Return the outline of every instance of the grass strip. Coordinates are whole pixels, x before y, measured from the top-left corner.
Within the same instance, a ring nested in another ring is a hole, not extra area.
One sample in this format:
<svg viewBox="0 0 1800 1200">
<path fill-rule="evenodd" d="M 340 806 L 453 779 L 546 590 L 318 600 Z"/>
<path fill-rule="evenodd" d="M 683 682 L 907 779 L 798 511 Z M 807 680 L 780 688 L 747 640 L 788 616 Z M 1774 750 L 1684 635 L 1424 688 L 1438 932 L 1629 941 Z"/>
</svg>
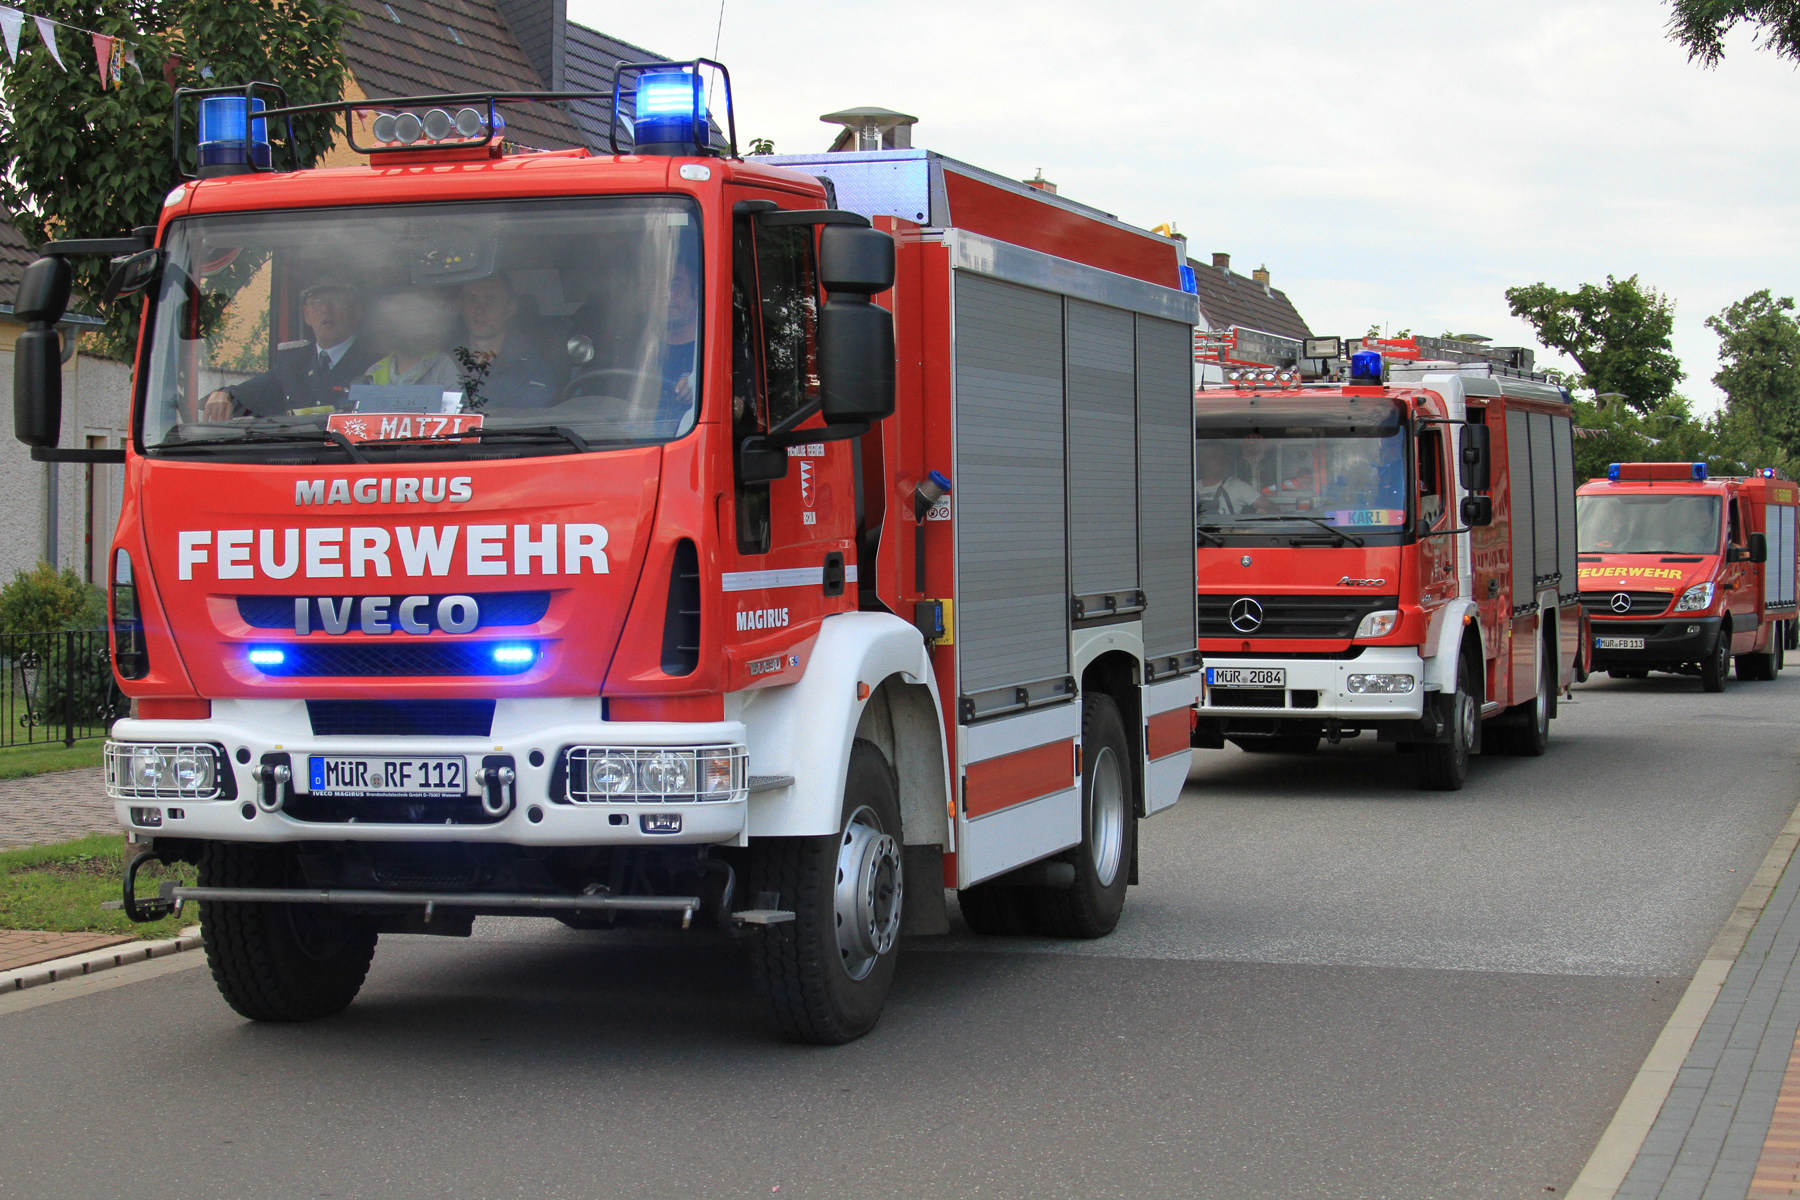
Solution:
<svg viewBox="0 0 1800 1200">
<path fill-rule="evenodd" d="M 122 834 L 98 834 L 70 841 L 0 851 L 0 928 L 60 932 L 95 932 L 127 934 L 144 939 L 171 938 L 196 920 L 197 908 L 185 905 L 182 913 L 150 924 L 132 924 L 121 911 L 101 909 L 102 902 L 121 898 L 126 845 Z M 153 897 L 161 880 L 174 878 L 190 884 L 196 881 L 194 869 L 184 864 L 169 866 L 151 863 L 138 873 L 138 894 Z"/>
<path fill-rule="evenodd" d="M 79 742 L 73 747 L 65 747 L 59 742 L 0 747 L 0 780 L 24 778 L 52 772 L 98 767 L 102 764 L 104 739 L 91 739 Z"/>
</svg>

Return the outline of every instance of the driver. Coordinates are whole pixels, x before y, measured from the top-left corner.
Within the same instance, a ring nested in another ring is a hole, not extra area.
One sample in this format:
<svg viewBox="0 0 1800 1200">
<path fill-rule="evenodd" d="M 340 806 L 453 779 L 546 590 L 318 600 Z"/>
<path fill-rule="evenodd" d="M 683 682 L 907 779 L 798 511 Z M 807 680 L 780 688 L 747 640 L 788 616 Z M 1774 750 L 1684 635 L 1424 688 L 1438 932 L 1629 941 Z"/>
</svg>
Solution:
<svg viewBox="0 0 1800 1200">
<path fill-rule="evenodd" d="M 1200 441 L 1196 450 L 1198 489 L 1199 496 L 1197 511 L 1199 515 L 1222 515 L 1253 510 L 1261 495 L 1250 483 L 1230 472 L 1231 456 L 1227 447 L 1215 441 Z"/>
<path fill-rule="evenodd" d="M 314 338 L 283 343 L 277 347 L 271 369 L 249 379 L 213 391 L 204 398 L 202 420 L 219 421 L 246 414 L 266 416 L 317 406 L 343 407 L 347 386 L 358 379 L 377 357 L 372 344 L 359 333 L 365 311 L 360 290 L 343 276 L 326 274 L 302 292 L 302 316 Z"/>
<path fill-rule="evenodd" d="M 524 336 L 511 330 L 520 303 L 505 275 L 497 274 L 463 284 L 459 294 L 461 317 L 468 336 L 466 349 L 487 365 L 485 372 L 470 386 L 471 400 L 484 400 L 496 406 L 542 408 L 555 404 L 554 375 L 548 363 L 529 346 Z"/>
</svg>

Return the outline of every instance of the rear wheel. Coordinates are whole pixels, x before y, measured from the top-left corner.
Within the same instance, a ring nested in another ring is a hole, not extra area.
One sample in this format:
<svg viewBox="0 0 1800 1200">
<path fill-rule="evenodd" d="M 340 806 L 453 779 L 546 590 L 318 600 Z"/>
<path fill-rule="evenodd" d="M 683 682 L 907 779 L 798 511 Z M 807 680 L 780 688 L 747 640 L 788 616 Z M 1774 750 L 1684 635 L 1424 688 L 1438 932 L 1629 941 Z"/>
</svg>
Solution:
<svg viewBox="0 0 1800 1200">
<path fill-rule="evenodd" d="M 1505 751 L 1509 756 L 1532 757 L 1542 756 L 1547 750 L 1552 703 L 1550 648 L 1549 644 L 1540 644 L 1536 674 L 1536 687 L 1533 699 L 1512 709 L 1509 715 L 1516 723 L 1503 729 Z"/>
<path fill-rule="evenodd" d="M 783 1035 L 794 1042 L 840 1045 L 868 1033 L 880 1016 L 894 974 L 904 893 L 901 825 L 896 782 L 886 759 L 874 744 L 860 739 L 852 744 L 839 834 L 822 837 L 771 838 L 752 842 L 751 893 L 773 891 L 796 913 L 793 921 L 760 928 L 750 954 L 754 979 Z"/>
<path fill-rule="evenodd" d="M 1294 735 L 1249 735 L 1228 739 L 1241 750 L 1248 753 L 1310 753 L 1317 750 L 1322 735 Z"/>
<path fill-rule="evenodd" d="M 1723 691 L 1731 668 L 1730 643 L 1731 636 L 1729 626 L 1721 624 L 1715 647 L 1701 665 L 1701 679 L 1703 691 L 1707 693 L 1718 693 Z"/>
<path fill-rule="evenodd" d="M 1135 846 L 1136 826 L 1133 765 L 1116 703 L 1108 696 L 1090 693 L 1083 701 L 1082 842 L 1069 854 L 1075 868 L 1075 882 L 1068 888 L 1036 887 L 1028 889 L 1034 898 L 1038 929 L 1046 935 L 1070 938 L 1099 938 L 1113 931 L 1123 910 Z"/>
<path fill-rule="evenodd" d="M 1752 682 L 1771 681 L 1776 678 L 1778 649 L 1781 639 L 1779 625 L 1771 629 L 1769 637 L 1769 650 L 1739 655 L 1735 659 L 1736 673 L 1739 680 Z"/>
<path fill-rule="evenodd" d="M 367 974 L 378 937 L 366 921 L 344 915 L 340 909 L 324 904 L 235 903 L 206 901 L 201 904 L 201 926 L 207 961 L 221 995 L 236 1012 L 251 1020 L 270 1022 L 306 1021 L 340 1012 L 354 1000 Z M 199 884 L 204 887 L 284 887 L 298 885 L 291 856 L 281 850 L 236 843 L 208 842 L 199 862 Z"/>
<path fill-rule="evenodd" d="M 1467 660 L 1464 656 L 1459 665 L 1456 691 L 1452 699 L 1449 738 L 1447 742 L 1418 744 L 1415 752 L 1418 787 L 1429 790 L 1456 791 L 1463 787 L 1467 779 L 1470 755 L 1477 749 L 1479 735 L 1479 701 L 1474 692 L 1475 682 Z"/>
</svg>

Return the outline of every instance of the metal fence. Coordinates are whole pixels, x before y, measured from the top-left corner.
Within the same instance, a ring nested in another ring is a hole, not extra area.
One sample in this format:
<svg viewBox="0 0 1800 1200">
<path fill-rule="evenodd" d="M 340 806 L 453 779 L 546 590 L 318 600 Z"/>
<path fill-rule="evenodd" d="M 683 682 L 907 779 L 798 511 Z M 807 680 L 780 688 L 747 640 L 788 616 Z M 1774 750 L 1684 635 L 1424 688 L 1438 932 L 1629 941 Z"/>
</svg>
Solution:
<svg viewBox="0 0 1800 1200">
<path fill-rule="evenodd" d="M 0 634 L 0 665 L 6 676 L 0 688 L 0 746 L 60 743 L 71 746 L 79 739 L 106 736 L 112 720 L 129 714 L 129 700 L 118 690 L 110 661 L 108 635 L 105 630 L 75 630 L 55 632 Z"/>
</svg>

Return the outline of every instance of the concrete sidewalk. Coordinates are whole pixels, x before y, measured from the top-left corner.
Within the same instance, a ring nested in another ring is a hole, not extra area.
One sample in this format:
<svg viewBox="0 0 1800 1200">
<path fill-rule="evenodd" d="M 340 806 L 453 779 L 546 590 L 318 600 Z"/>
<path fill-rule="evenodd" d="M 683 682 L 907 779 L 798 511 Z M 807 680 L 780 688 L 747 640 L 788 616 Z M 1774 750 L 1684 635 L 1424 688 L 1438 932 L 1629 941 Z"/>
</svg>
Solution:
<svg viewBox="0 0 1800 1200">
<path fill-rule="evenodd" d="M 1731 967 L 1616 1195 L 1617 1200 L 1768 1200 L 1800 1196 L 1800 962 L 1800 870 L 1784 873 Z"/>
<path fill-rule="evenodd" d="M 68 840 L 94 833 L 120 833 L 111 802 L 105 797 L 102 767 L 48 773 L 23 779 L 0 781 L 0 849 Z"/>
</svg>

